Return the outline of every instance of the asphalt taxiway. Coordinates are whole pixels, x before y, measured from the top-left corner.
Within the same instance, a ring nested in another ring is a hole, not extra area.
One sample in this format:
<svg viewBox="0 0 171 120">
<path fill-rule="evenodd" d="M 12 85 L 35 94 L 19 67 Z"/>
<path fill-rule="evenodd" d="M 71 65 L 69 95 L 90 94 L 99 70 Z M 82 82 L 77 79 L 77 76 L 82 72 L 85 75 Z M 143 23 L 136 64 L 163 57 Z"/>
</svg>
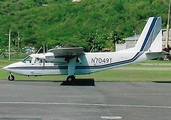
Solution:
<svg viewBox="0 0 171 120">
<path fill-rule="evenodd" d="M 44 82 L 22 81 L 17 81 L 11 82 L 2 80 L 0 83 L 0 120 L 100 120 L 113 119 L 117 118 L 123 120 L 169 120 L 171 117 L 171 83 L 155 82 L 96 82 L 94 86 L 76 86 L 78 85 L 70 86 L 71 85 L 64 86 L 60 86 L 61 82 Z"/>
</svg>

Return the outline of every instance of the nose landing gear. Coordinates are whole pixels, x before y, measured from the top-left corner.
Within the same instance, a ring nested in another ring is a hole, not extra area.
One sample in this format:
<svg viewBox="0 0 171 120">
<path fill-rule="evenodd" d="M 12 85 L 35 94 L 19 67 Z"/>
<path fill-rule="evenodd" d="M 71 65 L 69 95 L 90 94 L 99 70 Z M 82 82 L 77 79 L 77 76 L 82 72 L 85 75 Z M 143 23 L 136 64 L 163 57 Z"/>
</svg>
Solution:
<svg viewBox="0 0 171 120">
<path fill-rule="evenodd" d="M 10 72 L 10 76 L 9 74 L 8 79 L 10 81 L 14 81 L 15 79 L 14 74 L 13 76 Z"/>
</svg>

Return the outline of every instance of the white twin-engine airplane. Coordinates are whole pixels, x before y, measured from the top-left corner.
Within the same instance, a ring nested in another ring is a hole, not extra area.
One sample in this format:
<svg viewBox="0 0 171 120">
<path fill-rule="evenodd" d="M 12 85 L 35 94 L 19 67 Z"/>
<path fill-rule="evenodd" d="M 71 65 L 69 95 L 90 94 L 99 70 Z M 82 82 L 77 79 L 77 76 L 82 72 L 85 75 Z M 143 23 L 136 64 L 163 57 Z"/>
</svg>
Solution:
<svg viewBox="0 0 171 120">
<path fill-rule="evenodd" d="M 162 49 L 162 42 L 161 17 L 150 17 L 147 22 L 135 47 L 116 52 L 104 52 L 84 53 L 82 47 L 75 47 L 67 48 L 57 47 L 53 49 L 50 49 L 47 53 L 43 54 L 32 54 L 27 57 L 20 62 L 17 62 L 4 67 L 3 69 L 10 72 L 10 75 L 9 74 L 8 80 L 12 81 L 15 79 L 13 75 L 11 73 L 22 74 L 22 75 L 33 76 L 51 75 L 64 74 L 68 75 L 66 79 L 67 81 L 71 81 L 75 80 L 75 75 L 85 74 L 89 74 L 95 72 L 125 65 L 146 60 L 157 58 L 165 55 L 166 54 Z"/>
</svg>

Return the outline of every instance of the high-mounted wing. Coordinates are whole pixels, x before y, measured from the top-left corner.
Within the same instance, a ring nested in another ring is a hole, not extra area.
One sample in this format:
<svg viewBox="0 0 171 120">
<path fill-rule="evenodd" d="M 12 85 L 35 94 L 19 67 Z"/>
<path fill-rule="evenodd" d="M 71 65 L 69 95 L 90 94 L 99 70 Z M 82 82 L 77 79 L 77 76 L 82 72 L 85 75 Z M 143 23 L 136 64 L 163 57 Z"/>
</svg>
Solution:
<svg viewBox="0 0 171 120">
<path fill-rule="evenodd" d="M 55 47 L 57 48 L 51 49 L 48 51 L 51 52 L 60 56 L 79 56 L 79 55 L 83 54 L 83 47 L 71 47 L 67 48 L 59 47 Z"/>
<path fill-rule="evenodd" d="M 57 47 L 53 49 L 50 49 L 49 52 L 51 52 L 57 55 L 58 56 L 62 56 L 66 59 L 63 61 L 67 61 L 68 63 L 68 74 L 67 81 L 70 81 L 75 79 L 74 75 L 75 73 L 75 67 L 77 59 L 77 55 L 78 56 L 83 54 L 83 48 L 81 47 L 71 47 L 67 48 Z"/>
</svg>

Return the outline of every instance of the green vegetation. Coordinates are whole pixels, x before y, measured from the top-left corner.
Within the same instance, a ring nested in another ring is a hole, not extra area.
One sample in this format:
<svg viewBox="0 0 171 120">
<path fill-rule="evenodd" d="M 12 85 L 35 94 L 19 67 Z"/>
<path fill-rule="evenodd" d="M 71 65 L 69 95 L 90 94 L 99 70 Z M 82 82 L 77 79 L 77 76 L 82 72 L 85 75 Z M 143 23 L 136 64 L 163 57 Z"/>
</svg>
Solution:
<svg viewBox="0 0 171 120">
<path fill-rule="evenodd" d="M 98 51 L 104 48 L 109 48 L 114 50 L 114 43 L 119 42 L 123 42 L 122 38 L 134 35 L 133 30 L 137 33 L 141 33 L 143 27 L 146 22 L 147 18 L 151 16 L 161 16 L 163 19 L 163 27 L 167 26 L 166 25 L 169 0 L 104 0 L 81 0 L 81 2 L 71 2 L 71 0 L 0 0 L 0 47 L 3 53 L 8 47 L 8 36 L 6 36 L 9 30 L 12 30 L 11 35 L 12 42 L 11 46 L 14 51 L 18 50 L 18 31 L 19 33 L 19 47 L 20 49 L 26 46 L 31 46 L 39 49 L 41 45 L 45 45 L 51 48 L 57 45 L 64 46 L 80 46 L 84 47 L 85 51 L 89 51 L 94 45 L 94 51 Z"/>
<path fill-rule="evenodd" d="M 108 70 L 95 73 L 86 75 L 80 75 L 76 76 L 77 79 L 82 78 L 80 79 L 89 78 L 94 78 L 96 82 L 97 81 L 134 81 L 139 82 L 143 81 L 147 82 L 156 81 L 171 81 L 171 65 L 170 61 L 154 61 L 150 60 L 145 62 L 133 64 L 118 68 Z M 67 75 L 46 76 L 40 76 L 36 77 L 32 76 L 29 77 L 20 75 L 15 75 L 14 73 L 16 80 L 27 80 L 34 81 L 32 80 L 51 81 L 64 81 Z M 0 70 L 0 80 L 7 80 L 9 73 L 1 69 Z M 16 62 L 17 60 L 10 61 L 2 59 L 0 59 L 0 68 L 1 68 L 13 62 Z"/>
</svg>

